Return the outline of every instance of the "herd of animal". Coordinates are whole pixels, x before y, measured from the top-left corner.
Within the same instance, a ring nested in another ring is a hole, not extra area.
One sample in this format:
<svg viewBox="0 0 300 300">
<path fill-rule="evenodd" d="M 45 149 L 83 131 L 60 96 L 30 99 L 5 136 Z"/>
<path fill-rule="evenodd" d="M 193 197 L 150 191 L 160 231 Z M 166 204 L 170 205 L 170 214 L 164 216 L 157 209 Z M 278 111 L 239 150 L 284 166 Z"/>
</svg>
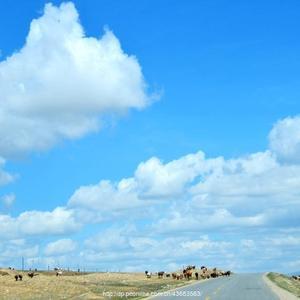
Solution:
<svg viewBox="0 0 300 300">
<path fill-rule="evenodd" d="M 23 279 L 23 275 L 21 274 L 16 274 L 14 275 L 15 281 L 22 281 Z M 30 271 L 30 272 L 27 273 L 28 277 L 33 278 L 34 276 L 38 276 L 39 274 L 40 273 Z M 56 276 L 60 276 L 64 274 L 63 273 L 62 270 L 56 269 L 55 268 Z M 14 270 L 14 269 L 9 268 L 9 269 Z M 7 274 L 8 276 L 8 273 Z"/>
<path fill-rule="evenodd" d="M 225 271 L 217 270 L 217 268 L 209 269 L 205 266 L 201 266 L 200 269 L 196 269 L 196 265 L 190 265 L 183 268 L 182 271 L 170 273 L 162 271 L 154 273 L 148 271 L 144 271 L 147 278 L 151 278 L 152 276 L 156 276 L 159 278 L 171 278 L 175 280 L 180 280 L 185 279 L 189 280 L 193 278 L 197 280 L 202 279 L 216 278 L 220 276 L 229 276 L 233 273 L 230 271 Z M 27 273 L 28 277 L 32 278 L 35 276 L 39 275 L 36 270 L 35 271 L 31 271 Z M 22 281 L 24 275 L 20 274 L 15 274 L 14 277 L 16 281 Z M 57 277 L 63 275 L 63 270 L 56 268 L 54 270 Z M 291 276 L 296 280 L 300 280 L 300 276 Z M 15 270 L 10 268 L 8 269 Z"/>
<path fill-rule="evenodd" d="M 189 280 L 193 278 L 193 276 L 196 280 L 203 279 L 216 278 L 220 276 L 229 276 L 233 273 L 230 271 L 225 271 L 217 270 L 217 268 L 209 269 L 205 266 L 201 266 L 200 270 L 196 270 L 196 266 L 192 265 L 185 267 L 181 272 L 177 272 L 169 273 L 162 271 L 153 274 L 147 270 L 145 272 L 146 278 L 150 278 L 154 275 L 158 276 L 158 278 L 163 278 L 163 277 L 176 279 L 177 280 L 185 279 Z"/>
<path fill-rule="evenodd" d="M 16 274 L 14 277 L 16 281 L 22 281 L 23 277 L 24 276 L 20 274 Z M 33 278 L 35 276 L 36 276 L 40 274 L 33 272 L 29 272 L 27 273 L 28 277 Z"/>
<path fill-rule="evenodd" d="M 293 274 L 292 279 L 300 281 L 300 275 L 294 275 Z"/>
</svg>

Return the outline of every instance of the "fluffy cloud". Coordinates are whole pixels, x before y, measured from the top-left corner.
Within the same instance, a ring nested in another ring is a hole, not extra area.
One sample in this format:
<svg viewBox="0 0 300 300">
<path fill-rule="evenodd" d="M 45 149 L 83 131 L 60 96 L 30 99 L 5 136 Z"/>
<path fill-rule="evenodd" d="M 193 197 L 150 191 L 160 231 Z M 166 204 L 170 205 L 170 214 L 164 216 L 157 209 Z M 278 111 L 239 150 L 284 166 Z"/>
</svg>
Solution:
<svg viewBox="0 0 300 300">
<path fill-rule="evenodd" d="M 276 123 L 273 128 L 269 135 L 270 147 L 277 155 L 279 159 L 288 162 L 300 162 L 300 116 L 290 117 L 281 120 Z"/>
<path fill-rule="evenodd" d="M 152 158 L 140 164 L 135 172 L 134 177 L 128 178 L 115 183 L 108 181 L 103 181 L 95 185 L 83 186 L 76 190 L 69 200 L 67 207 L 76 211 L 77 217 L 86 222 L 99 222 L 107 220 L 113 217 L 131 216 L 140 217 L 138 211 L 147 209 L 150 213 L 147 219 L 152 219 L 156 229 L 160 231 L 177 231 L 187 230 L 194 231 L 199 229 L 208 230 L 213 228 L 262 226 L 279 222 L 283 223 L 291 208 L 290 217 L 296 220 L 297 216 L 292 213 L 298 202 L 298 183 L 300 179 L 300 169 L 298 165 L 281 165 L 271 151 L 265 151 L 234 159 L 226 160 L 222 157 L 207 159 L 201 151 L 164 164 L 157 158 Z M 157 220 L 161 215 L 162 219 Z"/>
<path fill-rule="evenodd" d="M 239 197 L 248 196 L 263 195 L 266 193 L 271 193 L 270 189 L 273 187 L 271 180 L 266 184 L 262 183 L 262 180 L 268 180 L 270 175 L 277 171 L 279 166 L 275 158 L 270 151 L 265 151 L 267 152 L 257 153 L 236 159 L 231 159 L 226 161 L 223 159 L 219 159 L 219 164 L 212 168 L 210 173 L 209 173 L 195 185 L 191 187 L 191 191 L 196 194 L 203 194 L 226 197 Z"/>
<path fill-rule="evenodd" d="M 25 45 L 11 56 L 0 62 L 0 133 L 1 137 L 0 146 L 0 155 L 5 157 L 34 150 L 41 150 L 49 148 L 62 139 L 74 139 L 99 129 L 99 118 L 106 113 L 123 113 L 132 108 L 140 109 L 146 106 L 150 99 L 145 92 L 145 84 L 139 63 L 135 57 L 124 53 L 118 40 L 112 32 L 107 30 L 101 38 L 87 37 L 79 21 L 78 13 L 72 3 L 63 3 L 58 8 L 49 3 L 45 7 L 44 14 L 39 18 L 32 21 Z"/>
<path fill-rule="evenodd" d="M 61 239 L 47 244 L 44 250 L 45 255 L 49 256 L 53 256 L 66 254 L 72 252 L 76 249 L 76 244 L 73 240 L 69 239 Z"/>
<path fill-rule="evenodd" d="M 179 159 L 170 162 L 164 165 L 158 158 L 154 157 L 145 162 L 141 163 L 138 167 L 135 173 L 135 179 L 141 196 L 151 198 L 159 198 L 177 195 L 183 192 L 185 185 L 193 180 L 194 178 L 207 169 L 207 165 L 205 162 L 205 157 L 203 152 L 199 151 L 198 153 L 190 154 Z"/>
<path fill-rule="evenodd" d="M 133 177 L 123 179 L 114 183 L 107 180 L 100 181 L 99 184 L 93 185 L 83 186 L 76 190 L 70 198 L 67 206 L 76 211 L 82 220 L 87 220 L 102 221 L 110 218 L 128 214 L 139 216 L 147 207 L 147 214 L 151 214 L 151 208 L 161 205 L 162 200 L 168 202 L 181 198 L 190 186 L 191 182 L 198 176 L 203 176 L 213 170 L 218 169 L 223 161 L 223 159 L 219 158 L 211 160 L 206 160 L 203 152 L 199 152 L 191 154 L 165 164 L 157 158 L 153 157 L 138 166 Z"/>
<path fill-rule="evenodd" d="M 73 217 L 73 212 L 62 207 L 56 207 L 52 212 L 44 211 L 29 211 L 21 213 L 18 217 L 15 218 L 8 215 L 0 215 L 0 224 L 1 222 L 0 236 L 2 240 L 9 239 L 16 239 L 22 237 L 39 236 L 44 235 L 48 236 L 53 235 L 61 235 L 69 233 L 74 232 L 80 229 L 81 223 Z"/>
<path fill-rule="evenodd" d="M 83 186 L 76 190 L 69 200 L 68 203 L 68 208 L 72 209 L 76 214 L 78 218 L 85 222 L 99 222 L 126 215 L 133 213 L 137 215 L 138 211 L 149 205 L 140 200 L 135 188 L 135 183 L 133 179 L 124 179 L 117 183 L 113 183 L 109 181 L 101 181 L 99 184 L 87 186 Z"/>
<path fill-rule="evenodd" d="M 55 235 L 69 233 L 77 230 L 80 226 L 78 222 L 74 218 L 72 211 L 66 209 L 61 207 L 56 207 L 52 212 L 31 211 L 25 212 L 20 215 L 17 220 L 18 225 L 21 232 L 28 235 L 35 235 L 50 234 Z"/>
</svg>

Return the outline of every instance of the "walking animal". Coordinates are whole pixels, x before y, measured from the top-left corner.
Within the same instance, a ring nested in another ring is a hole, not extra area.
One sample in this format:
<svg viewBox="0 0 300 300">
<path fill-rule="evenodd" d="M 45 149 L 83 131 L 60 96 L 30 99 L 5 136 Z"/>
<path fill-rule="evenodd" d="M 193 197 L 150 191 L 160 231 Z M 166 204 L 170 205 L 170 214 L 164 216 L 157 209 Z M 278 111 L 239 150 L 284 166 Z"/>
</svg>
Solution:
<svg viewBox="0 0 300 300">
<path fill-rule="evenodd" d="M 163 276 L 165 272 L 164 271 L 160 271 L 159 273 L 158 271 L 158 278 L 163 278 Z"/>
<path fill-rule="evenodd" d="M 27 275 L 31 278 L 33 278 L 35 276 L 40 275 L 38 274 L 33 272 L 29 272 Z"/>
<path fill-rule="evenodd" d="M 14 277 L 17 282 L 19 280 L 22 281 L 23 277 L 21 274 L 16 274 Z"/>
</svg>

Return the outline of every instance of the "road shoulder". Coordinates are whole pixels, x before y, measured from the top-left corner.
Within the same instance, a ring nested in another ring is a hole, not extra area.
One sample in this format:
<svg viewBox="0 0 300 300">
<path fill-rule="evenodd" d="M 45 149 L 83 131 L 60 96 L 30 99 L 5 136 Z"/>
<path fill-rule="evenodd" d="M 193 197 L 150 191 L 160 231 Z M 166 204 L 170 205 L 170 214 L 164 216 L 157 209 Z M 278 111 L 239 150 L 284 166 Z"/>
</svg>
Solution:
<svg viewBox="0 0 300 300">
<path fill-rule="evenodd" d="M 268 272 L 263 275 L 263 278 L 265 282 L 272 291 L 278 296 L 280 300 L 300 300 L 296 296 L 289 292 L 283 289 L 278 286 L 267 277 Z"/>
</svg>

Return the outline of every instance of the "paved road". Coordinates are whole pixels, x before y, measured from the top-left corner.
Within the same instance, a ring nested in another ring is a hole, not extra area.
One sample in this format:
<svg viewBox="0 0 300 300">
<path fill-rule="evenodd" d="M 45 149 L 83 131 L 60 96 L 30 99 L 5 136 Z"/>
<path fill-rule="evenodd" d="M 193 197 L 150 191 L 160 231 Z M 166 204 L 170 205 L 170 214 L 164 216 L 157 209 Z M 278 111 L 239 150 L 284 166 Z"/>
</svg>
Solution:
<svg viewBox="0 0 300 300">
<path fill-rule="evenodd" d="M 213 279 L 183 287 L 177 290 L 171 291 L 169 295 L 151 297 L 156 300 L 161 299 L 165 300 L 185 298 L 191 300 L 197 299 L 210 300 L 277 300 L 279 299 L 270 289 L 263 280 L 263 274 L 235 274 L 229 277 L 224 277 Z"/>
</svg>

